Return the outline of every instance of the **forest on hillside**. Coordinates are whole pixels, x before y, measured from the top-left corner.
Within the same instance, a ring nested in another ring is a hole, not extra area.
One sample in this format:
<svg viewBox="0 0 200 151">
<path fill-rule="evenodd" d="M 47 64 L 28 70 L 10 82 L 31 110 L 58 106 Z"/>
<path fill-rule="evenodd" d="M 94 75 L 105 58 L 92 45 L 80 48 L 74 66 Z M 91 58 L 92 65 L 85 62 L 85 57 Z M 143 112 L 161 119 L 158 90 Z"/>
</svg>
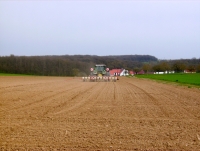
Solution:
<svg viewBox="0 0 200 151">
<path fill-rule="evenodd" d="M 184 69 L 200 71 L 200 59 L 170 60 L 158 60 L 156 57 L 148 55 L 131 55 L 109 56 L 102 56 L 80 55 L 74 55 L 52 56 L 17 56 L 12 55 L 8 56 L 0 56 L 0 72 L 3 73 L 27 74 L 33 75 L 56 76 L 84 76 L 90 74 L 90 68 L 97 64 L 105 64 L 111 69 L 118 68 L 123 68 L 128 70 L 132 70 L 136 71 L 143 70 L 147 72 L 155 71 L 159 71 L 174 70 L 181 73 Z"/>
</svg>

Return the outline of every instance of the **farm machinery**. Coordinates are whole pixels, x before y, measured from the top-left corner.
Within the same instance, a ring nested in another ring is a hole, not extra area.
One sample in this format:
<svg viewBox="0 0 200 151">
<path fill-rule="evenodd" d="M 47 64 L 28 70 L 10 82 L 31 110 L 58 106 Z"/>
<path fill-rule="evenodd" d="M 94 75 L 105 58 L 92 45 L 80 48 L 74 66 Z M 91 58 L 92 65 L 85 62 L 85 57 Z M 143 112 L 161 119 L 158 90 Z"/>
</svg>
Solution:
<svg viewBox="0 0 200 151">
<path fill-rule="evenodd" d="M 103 64 L 96 64 L 95 67 L 90 69 L 90 71 L 91 71 L 89 76 L 87 77 L 82 77 L 83 81 L 88 81 L 93 82 L 104 81 L 106 82 L 111 81 L 116 82 L 117 78 L 116 76 L 110 76 L 109 68 L 105 67 L 107 66 Z"/>
</svg>

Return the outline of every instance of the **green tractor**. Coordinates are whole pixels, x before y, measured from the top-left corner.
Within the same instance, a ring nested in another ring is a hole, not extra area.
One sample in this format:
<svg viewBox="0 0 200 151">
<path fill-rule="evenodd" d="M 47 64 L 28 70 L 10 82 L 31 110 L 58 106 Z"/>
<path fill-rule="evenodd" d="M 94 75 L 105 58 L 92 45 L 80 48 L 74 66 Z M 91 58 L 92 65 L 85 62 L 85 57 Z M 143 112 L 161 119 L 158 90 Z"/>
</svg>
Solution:
<svg viewBox="0 0 200 151">
<path fill-rule="evenodd" d="M 106 65 L 102 64 L 99 64 L 95 65 L 95 67 L 90 69 L 91 70 L 91 74 L 89 75 L 93 76 L 100 77 L 106 76 L 110 76 L 109 69 L 110 68 L 106 68 Z"/>
<path fill-rule="evenodd" d="M 91 72 L 89 77 L 82 77 L 83 81 L 89 81 L 94 82 L 103 81 L 107 82 L 108 81 L 112 81 L 116 82 L 117 78 L 118 77 L 111 77 L 109 72 L 109 68 L 107 68 L 105 64 L 96 64 L 95 67 L 90 69 Z"/>
</svg>

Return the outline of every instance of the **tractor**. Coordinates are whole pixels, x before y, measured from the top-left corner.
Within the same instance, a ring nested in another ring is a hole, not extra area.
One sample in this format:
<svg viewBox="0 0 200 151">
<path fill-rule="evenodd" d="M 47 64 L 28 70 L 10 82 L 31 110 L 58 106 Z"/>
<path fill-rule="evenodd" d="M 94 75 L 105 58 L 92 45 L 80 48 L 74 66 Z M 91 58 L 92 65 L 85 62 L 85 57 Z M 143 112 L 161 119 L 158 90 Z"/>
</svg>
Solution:
<svg viewBox="0 0 200 151">
<path fill-rule="evenodd" d="M 112 81 L 116 82 L 117 78 L 118 77 L 111 77 L 109 72 L 109 68 L 107 68 L 105 64 L 96 64 L 94 68 L 90 68 L 90 72 L 91 71 L 89 76 L 87 77 L 82 77 L 83 81 L 98 82 L 102 81 L 109 82 L 107 81 Z"/>
</svg>

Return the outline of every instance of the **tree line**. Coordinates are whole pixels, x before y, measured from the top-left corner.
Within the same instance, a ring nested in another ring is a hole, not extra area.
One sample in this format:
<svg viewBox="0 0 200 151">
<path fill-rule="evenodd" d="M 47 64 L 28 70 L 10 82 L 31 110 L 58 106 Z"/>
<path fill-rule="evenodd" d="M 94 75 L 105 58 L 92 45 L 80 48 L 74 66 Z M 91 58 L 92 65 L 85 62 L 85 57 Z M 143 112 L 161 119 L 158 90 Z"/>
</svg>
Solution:
<svg viewBox="0 0 200 151">
<path fill-rule="evenodd" d="M 144 70 L 146 73 L 149 72 L 158 72 L 171 71 L 175 71 L 177 73 L 185 72 L 183 71 L 186 70 L 189 72 L 200 72 L 200 59 L 181 59 L 179 60 L 160 60 L 155 64 L 144 64 L 142 68 L 140 68 L 140 70 Z"/>
<path fill-rule="evenodd" d="M 177 72 L 181 72 L 185 69 L 200 71 L 200 59 L 176 60 L 158 60 L 156 57 L 148 55 L 131 55 L 109 56 L 102 56 L 80 55 L 74 55 L 52 56 L 16 56 L 12 55 L 8 56 L 0 56 L 0 72 L 3 73 L 27 74 L 32 75 L 55 76 L 85 76 L 90 74 L 90 68 L 97 64 L 106 64 L 110 69 L 119 68 L 123 68 L 129 70 L 143 70 L 146 72 L 159 71 L 174 70 Z"/>
</svg>

